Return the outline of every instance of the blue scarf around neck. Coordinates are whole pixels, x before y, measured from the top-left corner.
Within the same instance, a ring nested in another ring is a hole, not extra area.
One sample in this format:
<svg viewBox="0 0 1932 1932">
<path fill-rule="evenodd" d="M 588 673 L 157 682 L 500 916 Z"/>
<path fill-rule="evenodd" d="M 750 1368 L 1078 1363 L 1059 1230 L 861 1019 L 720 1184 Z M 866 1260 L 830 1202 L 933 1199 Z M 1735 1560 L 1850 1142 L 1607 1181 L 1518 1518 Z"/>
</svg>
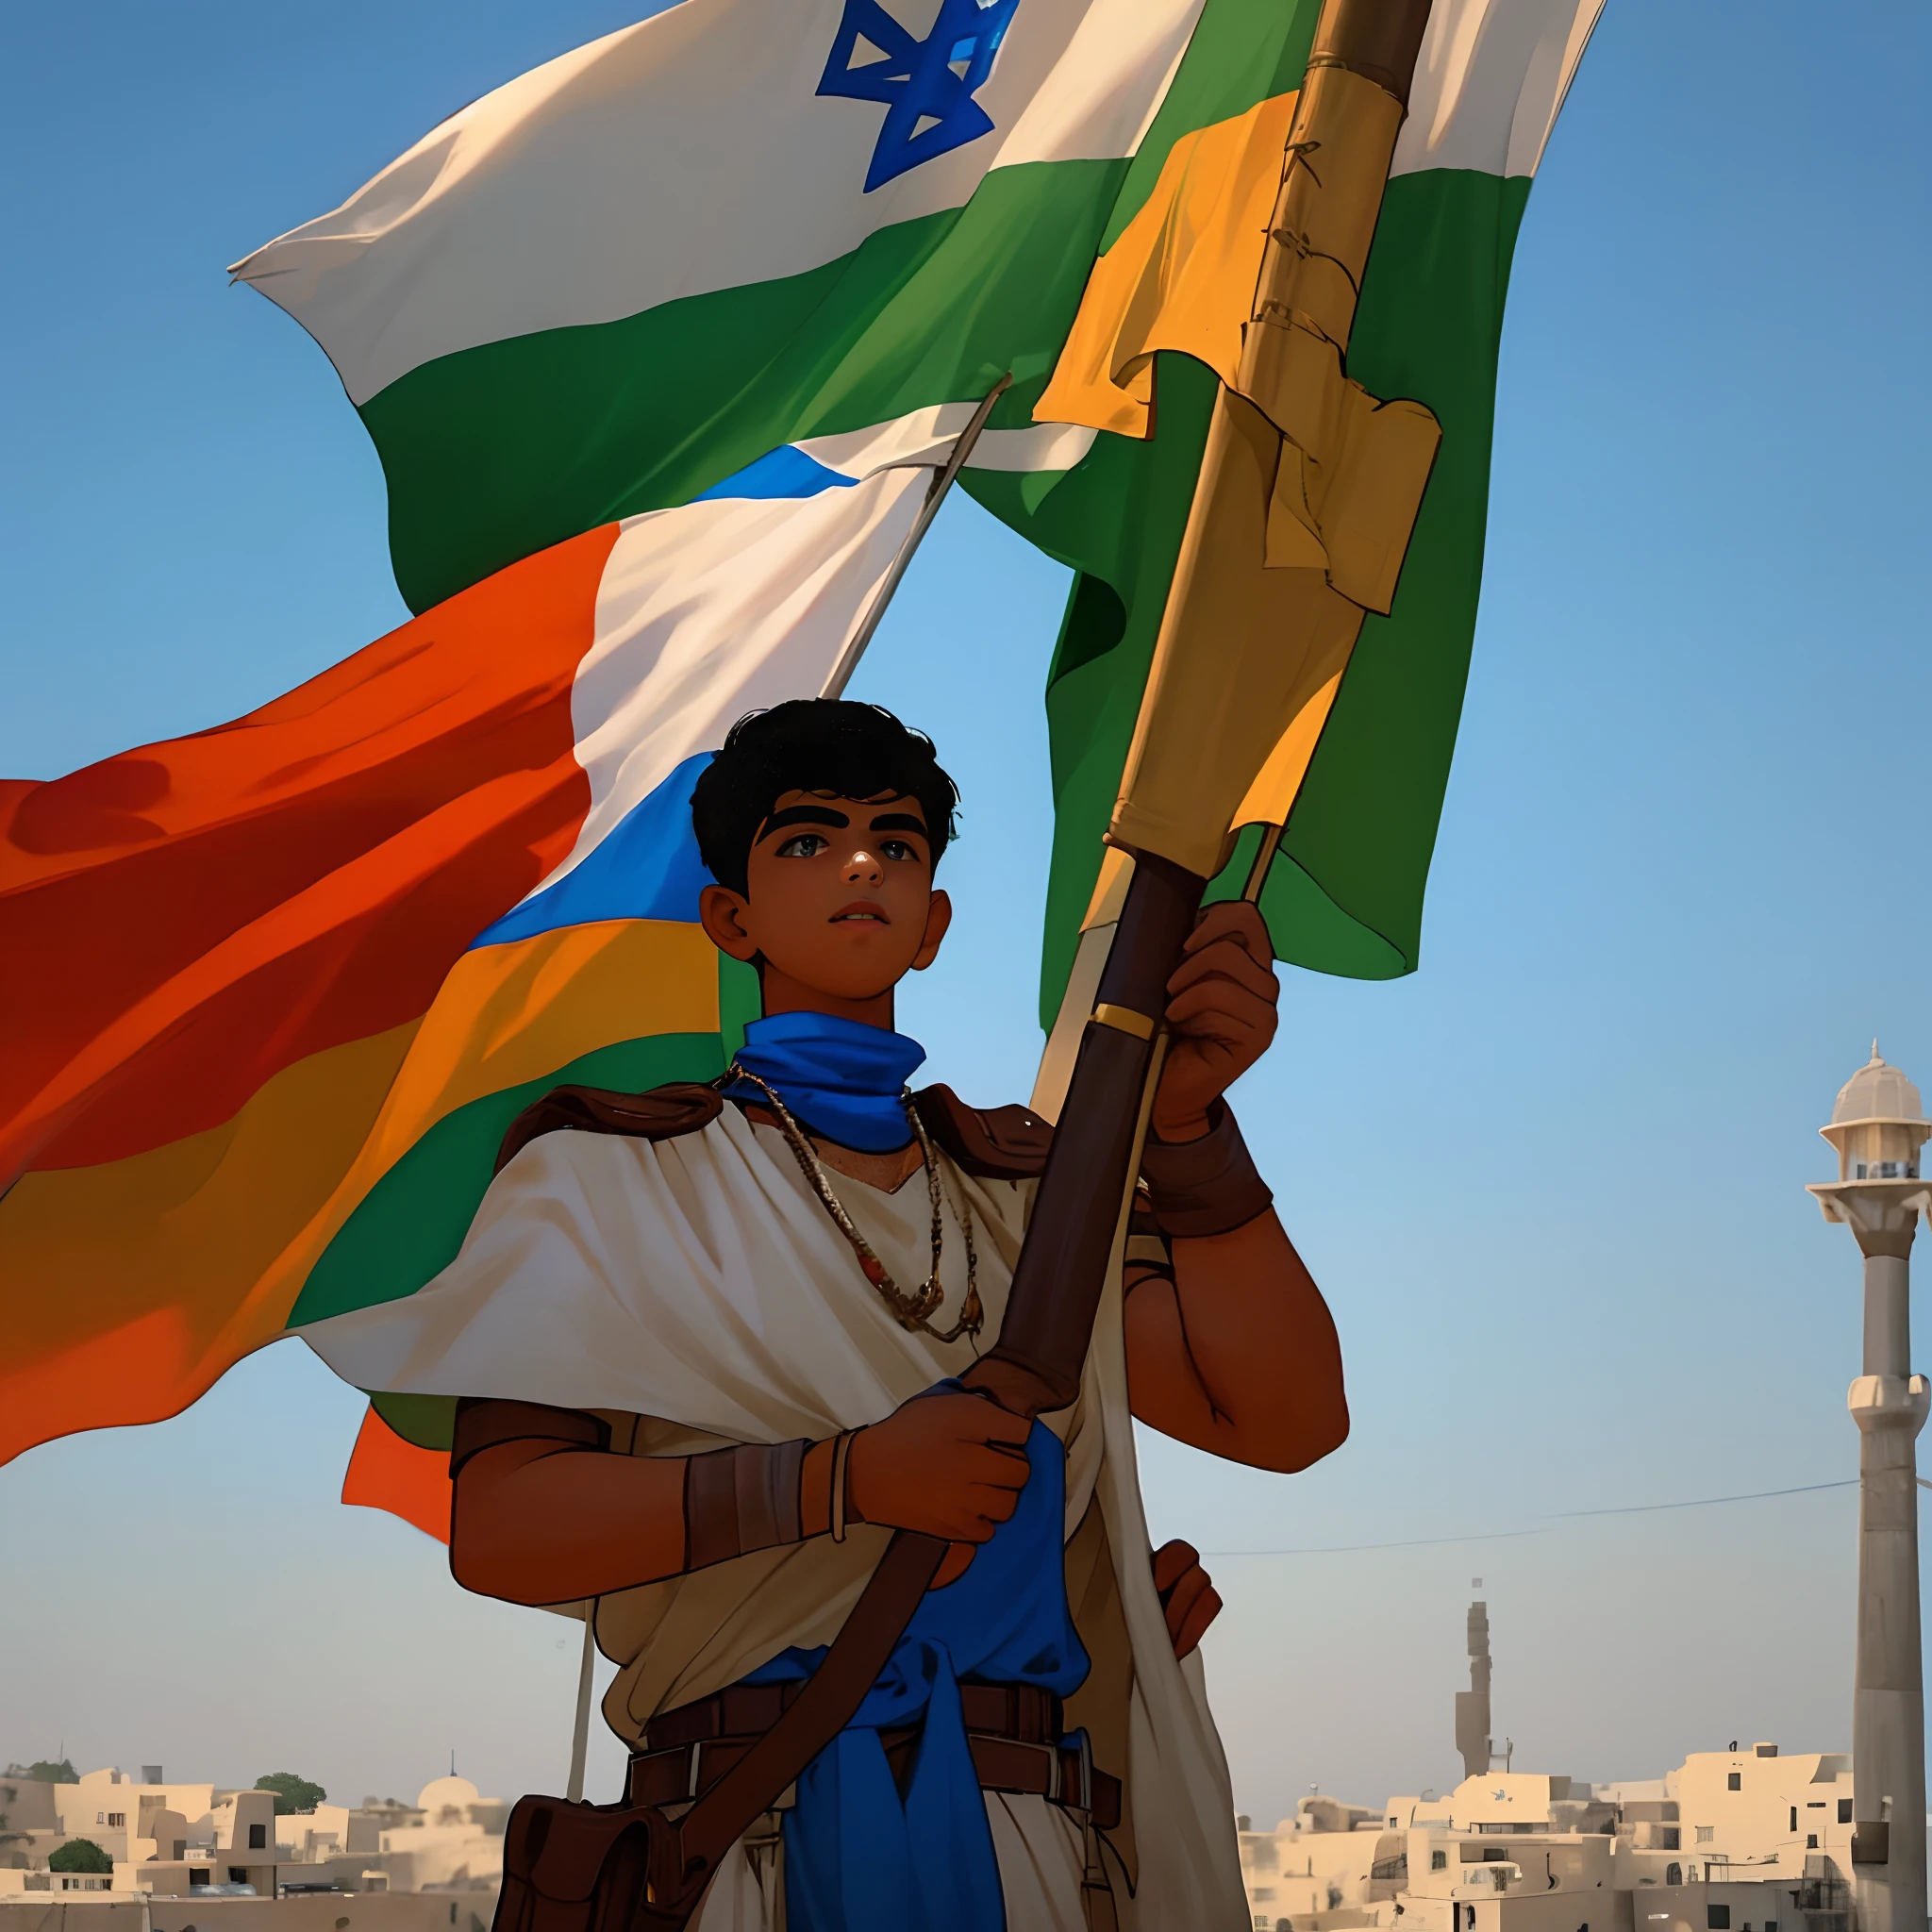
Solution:
<svg viewBox="0 0 1932 1932">
<path fill-rule="evenodd" d="M 758 1019 L 748 1024 L 736 1063 L 771 1085 L 790 1111 L 808 1128 L 832 1141 L 862 1152 L 884 1153 L 905 1147 L 913 1137 L 900 1097 L 910 1076 L 926 1057 L 920 1043 L 893 1031 L 818 1012 L 797 1011 Z M 723 1089 L 727 1097 L 758 1102 L 765 1097 L 751 1081 L 738 1077 Z"/>
</svg>

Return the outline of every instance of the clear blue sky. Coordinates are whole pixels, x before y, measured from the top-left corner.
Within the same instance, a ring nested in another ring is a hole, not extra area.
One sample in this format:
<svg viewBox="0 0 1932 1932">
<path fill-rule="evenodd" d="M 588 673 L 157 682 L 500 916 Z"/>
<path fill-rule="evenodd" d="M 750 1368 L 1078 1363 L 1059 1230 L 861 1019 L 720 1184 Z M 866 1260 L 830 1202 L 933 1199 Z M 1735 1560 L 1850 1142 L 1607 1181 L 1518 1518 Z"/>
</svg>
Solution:
<svg viewBox="0 0 1932 1932">
<path fill-rule="evenodd" d="M 1922 795 L 1931 680 L 1922 599 L 1927 502 L 1925 13 L 1910 5 L 1704 7 L 1611 0 L 1531 198 L 1509 301 L 1482 623 L 1416 976 L 1390 986 L 1291 976 L 1280 1044 L 1240 1096 L 1252 1139 L 1343 1330 L 1356 1423 L 1348 1446 L 1303 1478 L 1262 1477 L 1150 1440 L 1144 1472 L 1155 1527 L 1213 1550 L 1308 1549 L 1524 1531 L 1505 1541 L 1214 1561 L 1229 1607 L 1207 1649 L 1241 1807 L 1272 1821 L 1314 1781 L 1362 1800 L 1454 1781 L 1450 1716 L 1471 1576 L 1484 1576 L 1497 1655 L 1496 1715 L 1523 1767 L 1629 1778 L 1740 1736 L 1818 1750 L 1848 1744 L 1854 1505 L 1846 1489 L 1708 1509 L 1579 1519 L 1559 1512 L 1831 1483 L 1856 1472 L 1857 1254 L 1801 1192 L 1830 1162 L 1814 1130 L 1870 1042 L 1932 1082 Z M 324 358 L 287 319 L 221 273 L 250 247 L 334 203 L 447 111 L 541 59 L 635 17 L 632 7 L 402 1 L 270 8 L 205 4 L 9 8 L 0 20 L 0 166 L 6 185 L 0 771 L 50 776 L 131 743 L 218 723 L 289 687 L 398 622 L 377 467 Z M 177 1423 L 52 1444 L 1 1472 L 0 1759 L 52 1753 L 235 1782 L 295 1767 L 344 1795 L 411 1791 L 448 1760 L 505 1794 L 561 1779 L 575 1657 L 553 1620 L 461 1596 L 426 1539 L 332 1500 L 361 1404 L 290 1343 L 258 1357 Z M 1024 1095 L 1039 1046 L 1031 1008 L 1048 823 L 1039 692 L 1064 578 L 962 500 L 944 516 L 856 687 L 935 731 L 966 792 L 954 946 L 905 1005 L 938 1074 L 987 1103 Z"/>
</svg>

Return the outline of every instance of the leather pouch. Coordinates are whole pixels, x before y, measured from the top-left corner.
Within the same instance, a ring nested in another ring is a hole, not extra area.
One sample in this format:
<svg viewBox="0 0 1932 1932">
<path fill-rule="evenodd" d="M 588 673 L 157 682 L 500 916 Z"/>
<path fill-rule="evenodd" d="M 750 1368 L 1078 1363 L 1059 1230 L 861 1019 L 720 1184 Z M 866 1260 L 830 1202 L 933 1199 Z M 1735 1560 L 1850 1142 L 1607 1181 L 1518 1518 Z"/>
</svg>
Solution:
<svg viewBox="0 0 1932 1932">
<path fill-rule="evenodd" d="M 679 1824 L 657 1806 L 600 1806 L 530 1794 L 515 1805 L 507 1824 L 502 1885 L 492 1932 L 678 1932 L 695 1913 L 710 1872 L 685 1873 Z"/>
<path fill-rule="evenodd" d="M 818 1669 L 765 1733 L 675 1819 L 661 1807 L 625 1802 L 605 1807 L 540 1795 L 525 1796 L 512 1809 L 506 1830 L 503 1882 L 492 1932 L 679 1932 L 695 1913 L 712 1875 L 745 1830 L 852 1719 L 929 1587 L 947 1547 L 942 1541 L 899 1529 Z"/>
</svg>

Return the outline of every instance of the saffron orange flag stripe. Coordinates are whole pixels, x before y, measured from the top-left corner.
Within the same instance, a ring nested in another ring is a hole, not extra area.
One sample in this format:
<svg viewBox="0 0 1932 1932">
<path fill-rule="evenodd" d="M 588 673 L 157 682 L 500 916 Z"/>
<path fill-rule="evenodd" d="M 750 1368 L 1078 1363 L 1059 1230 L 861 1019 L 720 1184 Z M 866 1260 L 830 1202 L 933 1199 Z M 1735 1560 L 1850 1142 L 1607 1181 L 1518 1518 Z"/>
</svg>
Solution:
<svg viewBox="0 0 1932 1932">
<path fill-rule="evenodd" d="M 604 526 L 499 571 L 291 693 L 226 726 L 122 755 L 62 780 L 0 786 L 0 969 L 18 996 L 0 1011 L 0 1460 L 73 1430 L 157 1421 L 179 1411 L 250 1351 L 342 1310 L 416 1292 L 455 1256 L 514 1114 L 559 1079 L 634 1088 L 716 1075 L 756 994 L 694 924 L 706 873 L 690 821 L 691 787 L 744 710 L 818 691 L 896 554 L 952 435 L 918 415 L 814 448 L 774 451 L 690 503 Z M 420 1450 L 447 1445 L 447 1415 L 386 1416 Z M 1031 461 L 1053 444 L 1027 430 L 1003 455 Z"/>
<path fill-rule="evenodd" d="M 530 890 L 571 846 L 590 803 L 589 782 L 575 757 L 570 698 L 575 668 L 592 641 L 595 593 L 614 525 L 529 558 L 396 630 L 315 679 L 227 726 L 129 752 L 43 785 L 14 786 L 0 852 L 0 977 L 11 990 L 0 1016 L 0 1184 L 24 1171 L 115 1161 L 220 1124 L 268 1078 L 310 1055 L 417 1019 L 475 932 Z"/>
<path fill-rule="evenodd" d="M 279 1264 L 351 1173 L 436 992 L 480 930 L 523 897 L 571 850 L 591 802 L 569 708 L 575 672 L 594 638 L 595 600 L 614 525 L 513 566 L 230 725 L 132 751 L 47 784 L 9 784 L 0 797 L 0 972 L 12 992 L 0 1017 L 0 1266 L 9 1342 L 0 1368 L 0 1458 L 71 1430 L 157 1420 L 180 1410 L 241 1357 L 281 1334 L 300 1279 Z"/>
<path fill-rule="evenodd" d="M 420 1448 L 396 1434 L 372 1407 L 365 1414 L 344 1477 L 341 1500 L 346 1505 L 375 1508 L 393 1514 L 446 1545 L 450 1540 L 453 1492 L 447 1454 Z"/>
</svg>

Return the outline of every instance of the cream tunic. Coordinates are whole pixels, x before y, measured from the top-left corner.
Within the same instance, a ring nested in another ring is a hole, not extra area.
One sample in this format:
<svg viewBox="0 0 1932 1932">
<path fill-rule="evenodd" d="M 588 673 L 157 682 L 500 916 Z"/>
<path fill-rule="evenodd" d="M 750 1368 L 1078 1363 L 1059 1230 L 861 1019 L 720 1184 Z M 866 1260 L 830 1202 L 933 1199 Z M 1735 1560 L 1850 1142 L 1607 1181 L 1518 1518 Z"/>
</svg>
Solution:
<svg viewBox="0 0 1932 1932">
<path fill-rule="evenodd" d="M 963 1372 L 996 1337 L 1035 1184 L 978 1180 L 940 1156 L 947 1198 L 939 1327 L 956 1320 L 966 1282 L 958 1212 L 971 1211 L 987 1325 L 978 1342 L 945 1343 L 899 1326 L 804 1176 L 782 1135 L 729 1107 L 707 1128 L 662 1141 L 557 1130 L 526 1144 L 491 1186 L 456 1261 L 415 1295 L 309 1325 L 304 1337 L 344 1378 L 372 1391 L 512 1398 L 606 1412 L 632 1453 L 680 1454 L 723 1442 L 817 1439 L 879 1420 L 939 1378 Z M 1116 1275 L 1104 1300 L 1076 1404 L 1047 1421 L 1067 1444 L 1068 1597 L 1094 1669 L 1068 1713 L 1093 1740 L 1095 1762 L 1124 1780 L 1124 1822 L 1108 1852 L 1123 1932 L 1187 1932 L 1248 1925 L 1225 1764 L 1208 1710 L 1198 1655 L 1176 1664 L 1151 1576 L 1134 1457 Z M 821 1537 L 602 1599 L 595 1617 L 598 1644 L 621 1668 L 603 1707 L 617 1735 L 634 1743 L 652 1716 L 732 1683 L 785 1647 L 830 1642 L 883 1549 L 888 1532 L 858 1525 L 843 1545 Z M 1079 1833 L 1044 1800 L 988 1796 L 1012 1932 L 1078 1926 Z M 890 1192 L 833 1174 L 839 1198 L 895 1280 L 911 1288 L 929 1271 L 930 1203 L 923 1173 Z M 699 1921 L 705 1932 L 774 1924 L 768 1853 L 722 1874 Z"/>
</svg>

